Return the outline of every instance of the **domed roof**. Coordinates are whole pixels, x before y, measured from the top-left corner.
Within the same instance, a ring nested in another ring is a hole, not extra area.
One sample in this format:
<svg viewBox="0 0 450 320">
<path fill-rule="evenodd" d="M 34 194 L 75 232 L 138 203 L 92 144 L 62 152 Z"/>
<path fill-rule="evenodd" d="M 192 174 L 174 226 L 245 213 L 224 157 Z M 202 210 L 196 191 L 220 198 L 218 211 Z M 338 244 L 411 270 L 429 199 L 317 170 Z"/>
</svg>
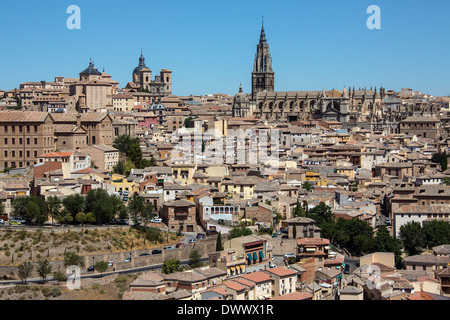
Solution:
<svg viewBox="0 0 450 320">
<path fill-rule="evenodd" d="M 89 67 L 84 70 L 79 74 L 82 75 L 102 75 L 102 73 L 101 73 L 94 67 L 94 63 L 90 59 Z"/>
<path fill-rule="evenodd" d="M 145 64 L 145 59 L 141 50 L 141 57 L 139 59 L 139 65 L 134 69 L 133 74 L 139 74 L 142 70 L 146 69 L 150 71 L 151 70 L 147 68 Z"/>
<path fill-rule="evenodd" d="M 235 102 L 240 103 L 244 102 L 248 102 L 249 100 L 247 94 L 246 95 L 243 91 L 242 85 L 241 84 L 239 91 L 239 93 L 235 95 Z"/>
</svg>

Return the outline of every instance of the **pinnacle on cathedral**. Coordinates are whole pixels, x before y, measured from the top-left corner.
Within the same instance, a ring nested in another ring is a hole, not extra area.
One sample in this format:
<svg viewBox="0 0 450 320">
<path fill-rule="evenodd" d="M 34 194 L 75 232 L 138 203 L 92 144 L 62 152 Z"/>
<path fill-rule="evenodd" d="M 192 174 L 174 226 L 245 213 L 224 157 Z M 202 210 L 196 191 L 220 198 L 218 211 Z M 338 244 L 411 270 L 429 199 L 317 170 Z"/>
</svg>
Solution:
<svg viewBox="0 0 450 320">
<path fill-rule="evenodd" d="M 264 25 L 264 21 L 263 20 L 260 36 L 260 40 L 257 46 L 257 51 L 254 62 L 254 66 L 252 74 L 252 94 L 254 100 L 258 92 L 266 91 L 270 92 L 274 92 L 274 74 L 272 64 L 272 59 L 267 41 Z"/>
</svg>

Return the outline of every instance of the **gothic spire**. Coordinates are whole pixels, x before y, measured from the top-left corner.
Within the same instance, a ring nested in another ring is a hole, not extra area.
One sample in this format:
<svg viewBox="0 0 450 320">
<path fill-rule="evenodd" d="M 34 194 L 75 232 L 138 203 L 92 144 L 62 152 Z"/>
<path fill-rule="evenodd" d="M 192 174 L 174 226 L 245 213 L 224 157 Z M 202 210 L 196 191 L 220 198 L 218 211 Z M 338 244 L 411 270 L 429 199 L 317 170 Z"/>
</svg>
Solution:
<svg viewBox="0 0 450 320">
<path fill-rule="evenodd" d="M 262 26 L 260 38 L 260 44 L 264 44 L 267 43 L 265 31 L 264 26 L 264 16 L 262 19 Z"/>
</svg>

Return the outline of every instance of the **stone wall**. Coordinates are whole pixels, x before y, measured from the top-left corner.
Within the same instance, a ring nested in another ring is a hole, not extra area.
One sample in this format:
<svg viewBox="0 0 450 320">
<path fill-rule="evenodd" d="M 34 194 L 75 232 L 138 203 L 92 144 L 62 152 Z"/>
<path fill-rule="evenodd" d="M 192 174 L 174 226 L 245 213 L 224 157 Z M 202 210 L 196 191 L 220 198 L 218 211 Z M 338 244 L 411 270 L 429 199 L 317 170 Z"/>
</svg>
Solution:
<svg viewBox="0 0 450 320">
<path fill-rule="evenodd" d="M 163 264 L 165 260 L 171 259 L 184 260 L 188 260 L 192 250 L 198 250 L 202 257 L 207 258 L 209 253 L 215 252 L 217 236 L 212 236 L 194 243 L 185 245 L 180 248 L 169 250 L 162 250 L 163 246 L 160 248 L 162 252 L 161 254 L 145 256 L 140 257 L 140 254 L 147 253 L 151 253 L 153 249 L 146 250 L 128 251 L 116 253 L 89 255 L 83 255 L 85 259 L 85 267 L 82 273 L 89 267 L 100 261 L 114 261 L 113 266 L 108 268 L 107 272 L 117 271 L 155 265 Z M 19 280 L 17 266 L 0 266 L 0 280 Z M 50 261 L 53 270 L 49 277 L 53 277 L 53 272 L 58 271 L 65 273 L 66 268 L 64 266 L 62 261 Z M 39 274 L 34 269 L 29 278 L 39 278 Z M 124 262 L 125 259 L 130 258 L 130 252 L 131 254 L 131 262 Z M 95 271 L 91 273 L 95 274 Z"/>
</svg>

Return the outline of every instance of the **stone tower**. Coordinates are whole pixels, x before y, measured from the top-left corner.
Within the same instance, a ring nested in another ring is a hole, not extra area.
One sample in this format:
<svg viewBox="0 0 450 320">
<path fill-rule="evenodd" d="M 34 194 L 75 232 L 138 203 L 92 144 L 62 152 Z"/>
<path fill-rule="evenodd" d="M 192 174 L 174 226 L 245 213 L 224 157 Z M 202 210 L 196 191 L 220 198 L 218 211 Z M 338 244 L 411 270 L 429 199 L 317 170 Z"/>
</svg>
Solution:
<svg viewBox="0 0 450 320">
<path fill-rule="evenodd" d="M 272 92 L 274 91 L 274 74 L 272 66 L 272 58 L 270 54 L 269 47 L 267 41 L 263 22 L 262 26 L 259 44 L 257 46 L 257 51 L 254 62 L 254 66 L 252 74 L 252 100 L 255 101 L 258 93 L 263 91 Z"/>
</svg>

